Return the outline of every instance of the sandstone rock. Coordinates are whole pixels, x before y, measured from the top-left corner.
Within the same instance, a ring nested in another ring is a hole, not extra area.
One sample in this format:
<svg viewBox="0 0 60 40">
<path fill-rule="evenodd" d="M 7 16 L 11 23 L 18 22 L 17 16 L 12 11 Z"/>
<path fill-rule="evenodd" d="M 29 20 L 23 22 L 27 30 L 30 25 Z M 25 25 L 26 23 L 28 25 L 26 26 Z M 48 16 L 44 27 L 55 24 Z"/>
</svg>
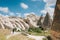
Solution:
<svg viewBox="0 0 60 40">
<path fill-rule="evenodd" d="M 51 35 L 53 40 L 60 40 L 60 0 L 57 0 L 57 2 L 55 8 L 54 16 L 53 23 L 51 30 Z"/>
<path fill-rule="evenodd" d="M 45 29 L 49 29 L 51 27 L 52 21 L 49 14 L 47 13 L 45 17 L 43 22 L 43 26 L 41 26 Z"/>
<path fill-rule="evenodd" d="M 23 30 L 25 30 L 29 28 L 29 25 L 23 21 L 23 19 L 19 17 L 8 17 L 0 16 L 0 28 L 4 29 L 8 28 L 7 29 L 19 28 Z"/>
<path fill-rule="evenodd" d="M 37 22 L 39 19 L 39 17 L 33 14 L 30 14 L 26 16 L 25 21 L 30 27 L 38 27 L 40 26 L 37 26 Z"/>
</svg>

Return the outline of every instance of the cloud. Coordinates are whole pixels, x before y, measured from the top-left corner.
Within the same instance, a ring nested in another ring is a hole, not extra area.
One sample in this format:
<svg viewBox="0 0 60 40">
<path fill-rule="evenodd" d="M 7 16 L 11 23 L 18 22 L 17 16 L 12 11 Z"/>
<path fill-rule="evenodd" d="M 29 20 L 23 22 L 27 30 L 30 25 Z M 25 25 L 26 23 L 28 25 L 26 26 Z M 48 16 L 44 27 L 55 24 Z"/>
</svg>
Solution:
<svg viewBox="0 0 60 40">
<path fill-rule="evenodd" d="M 47 14 L 45 13 L 49 13 L 50 16 L 53 20 L 54 8 L 48 7 L 45 9 L 40 11 L 43 15 L 44 16 Z"/>
<path fill-rule="evenodd" d="M 2 15 L 2 16 L 7 16 L 10 15 L 10 16 L 14 16 L 14 13 L 10 11 L 8 7 L 0 7 L 0 11 L 3 12 L 4 14 L 0 14 L 0 15 Z M 6 14 L 7 12 L 8 14 Z M 4 15 L 5 14 L 5 15 Z"/>
<path fill-rule="evenodd" d="M 28 5 L 24 3 L 21 3 L 20 5 L 23 9 L 27 9 L 28 7 Z"/>
<path fill-rule="evenodd" d="M 10 17 L 11 16 L 15 16 L 14 12 L 9 12 Z"/>
<path fill-rule="evenodd" d="M 15 14 L 19 17 L 21 17 L 21 13 L 17 13 Z"/>
<path fill-rule="evenodd" d="M 46 14 L 47 12 L 51 14 L 55 13 L 54 12 L 54 8 L 48 7 L 46 9 L 39 11 L 42 13 Z"/>
<path fill-rule="evenodd" d="M 45 10 L 41 10 L 40 12 L 44 14 L 44 15 L 48 12 Z"/>
<path fill-rule="evenodd" d="M 0 7 L 0 11 L 3 12 L 8 13 L 9 11 L 8 7 Z"/>
<path fill-rule="evenodd" d="M 54 8 L 49 7 L 45 10 L 47 10 L 51 16 L 53 16 L 54 10 Z"/>
<path fill-rule="evenodd" d="M 33 1 L 42 1 L 40 0 L 30 0 Z"/>
<path fill-rule="evenodd" d="M 56 4 L 56 0 L 43 0 L 46 4 L 46 6 L 54 6 Z"/>
<path fill-rule="evenodd" d="M 8 17 L 8 15 L 4 15 L 0 13 L 0 16 Z"/>
<path fill-rule="evenodd" d="M 5 17 L 9 17 L 9 15 L 5 15 Z"/>
<path fill-rule="evenodd" d="M 38 1 L 36 0 L 30 0 L 33 1 Z"/>
<path fill-rule="evenodd" d="M 0 16 L 4 16 L 1 14 L 0 12 Z"/>
<path fill-rule="evenodd" d="M 8 7 L 0 7 L 0 11 L 4 13 L 5 14 L 0 13 L 1 16 L 7 16 L 5 17 L 12 16 L 16 16 L 21 17 L 21 13 L 16 13 L 15 15 L 15 13 L 10 11 Z M 9 14 L 6 14 L 7 13 Z"/>
<path fill-rule="evenodd" d="M 31 13 L 25 13 L 24 16 L 27 17 L 25 16 L 32 14 L 36 14 L 33 12 L 29 12 Z"/>
<path fill-rule="evenodd" d="M 49 13 L 51 18 L 53 19 L 54 7 L 50 7 L 53 6 L 55 6 L 56 2 L 56 0 L 43 0 L 46 4 L 45 3 L 45 8 L 39 12 L 43 13 L 44 17 L 48 11 L 48 13 Z"/>
</svg>

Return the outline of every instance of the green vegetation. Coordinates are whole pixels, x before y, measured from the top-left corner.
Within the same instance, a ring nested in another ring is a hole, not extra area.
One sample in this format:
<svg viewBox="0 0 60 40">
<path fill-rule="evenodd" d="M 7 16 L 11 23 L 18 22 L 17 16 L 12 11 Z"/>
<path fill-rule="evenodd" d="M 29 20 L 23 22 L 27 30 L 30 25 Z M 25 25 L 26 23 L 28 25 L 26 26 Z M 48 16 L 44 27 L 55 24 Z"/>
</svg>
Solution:
<svg viewBox="0 0 60 40">
<path fill-rule="evenodd" d="M 43 30 L 40 29 L 42 28 L 29 28 L 28 33 L 32 35 L 41 36 L 46 36 L 50 35 L 50 31 L 48 29 L 48 32 L 46 32 Z"/>
<path fill-rule="evenodd" d="M 41 28 L 29 28 L 29 30 L 27 31 L 32 32 L 41 33 L 42 32 Z"/>
<path fill-rule="evenodd" d="M 29 28 L 28 33 L 32 35 L 41 36 L 48 36 L 50 33 L 50 29 L 48 32 L 44 32 L 44 31 L 40 29 L 42 28 Z M 35 39 L 27 38 L 26 35 L 20 34 L 17 35 L 13 36 L 8 39 L 9 40 L 25 40 L 25 39 L 28 40 L 33 40 Z M 4 29 L 0 29 L 0 40 L 6 40 L 6 37 L 8 34 L 9 36 L 11 31 L 7 29 L 2 30 Z M 46 40 L 48 39 L 44 39 L 42 40 Z M 21 37 L 22 37 L 22 38 L 21 39 Z M 24 38 L 24 39 L 23 39 L 23 38 Z"/>
</svg>

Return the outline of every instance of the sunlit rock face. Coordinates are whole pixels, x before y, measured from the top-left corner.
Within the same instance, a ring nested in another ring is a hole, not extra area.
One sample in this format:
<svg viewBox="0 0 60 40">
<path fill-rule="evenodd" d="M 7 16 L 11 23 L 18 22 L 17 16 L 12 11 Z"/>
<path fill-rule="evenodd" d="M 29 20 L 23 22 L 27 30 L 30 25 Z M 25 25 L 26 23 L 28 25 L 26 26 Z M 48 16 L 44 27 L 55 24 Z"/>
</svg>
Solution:
<svg viewBox="0 0 60 40">
<path fill-rule="evenodd" d="M 11 29 L 18 28 L 24 30 L 28 30 L 30 26 L 31 27 L 39 27 L 37 24 L 38 19 L 39 21 L 39 16 L 37 16 L 34 14 L 30 14 L 25 17 L 26 18 L 12 16 L 7 17 L 5 16 L 0 16 L 0 30 L 1 28 L 4 29 Z"/>
<path fill-rule="evenodd" d="M 0 16 L 0 28 L 4 29 L 8 28 L 6 29 L 10 29 L 19 28 L 23 30 L 27 30 L 29 27 L 29 25 L 23 21 L 23 19 L 19 17 L 10 17 Z"/>
<path fill-rule="evenodd" d="M 52 28 L 51 35 L 53 40 L 60 40 L 60 0 L 57 0 L 57 1 L 54 14 L 53 24 L 51 30 Z"/>
<path fill-rule="evenodd" d="M 40 27 L 38 26 L 37 25 L 37 21 L 39 20 L 39 16 L 37 16 L 34 14 L 29 14 L 28 16 L 27 14 L 24 20 L 30 27 Z"/>
<path fill-rule="evenodd" d="M 0 16 L 0 30 L 2 28 L 2 29 L 13 29 L 15 28 L 18 29 L 18 28 L 25 31 L 28 30 L 30 27 L 43 27 L 43 22 L 48 24 L 44 24 L 44 27 L 45 27 L 45 25 L 49 24 L 47 23 L 47 21 L 44 21 L 44 19 L 48 20 L 48 19 L 45 18 L 41 16 L 38 16 L 34 14 L 29 14 L 29 15 L 26 15 L 26 17 L 22 18 L 22 17 L 17 17 L 17 16 L 9 16 L 9 17 L 6 17 L 6 16 Z M 49 19 L 49 20 L 51 20 Z"/>
<path fill-rule="evenodd" d="M 45 28 L 46 29 L 51 27 L 52 21 L 50 18 L 49 14 L 47 14 L 44 18 L 43 15 L 39 16 L 38 16 L 34 14 L 29 14 L 28 16 L 27 14 L 24 20 L 30 27 L 34 27 Z"/>
</svg>

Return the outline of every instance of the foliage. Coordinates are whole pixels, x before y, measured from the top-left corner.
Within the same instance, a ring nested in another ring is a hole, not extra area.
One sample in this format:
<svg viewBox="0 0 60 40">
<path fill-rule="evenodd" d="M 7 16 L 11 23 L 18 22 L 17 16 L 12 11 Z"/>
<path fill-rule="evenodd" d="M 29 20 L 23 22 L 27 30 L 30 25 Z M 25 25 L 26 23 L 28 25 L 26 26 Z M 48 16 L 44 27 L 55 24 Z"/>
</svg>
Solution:
<svg viewBox="0 0 60 40">
<path fill-rule="evenodd" d="M 30 35 L 41 36 L 49 36 L 51 31 L 49 29 L 48 32 L 45 32 L 45 30 L 43 30 L 40 28 L 29 28 L 28 32 Z"/>
<path fill-rule="evenodd" d="M 32 32 L 41 33 L 42 32 L 41 28 L 37 28 L 33 27 L 35 28 L 29 28 L 29 30 L 27 31 Z"/>
</svg>

